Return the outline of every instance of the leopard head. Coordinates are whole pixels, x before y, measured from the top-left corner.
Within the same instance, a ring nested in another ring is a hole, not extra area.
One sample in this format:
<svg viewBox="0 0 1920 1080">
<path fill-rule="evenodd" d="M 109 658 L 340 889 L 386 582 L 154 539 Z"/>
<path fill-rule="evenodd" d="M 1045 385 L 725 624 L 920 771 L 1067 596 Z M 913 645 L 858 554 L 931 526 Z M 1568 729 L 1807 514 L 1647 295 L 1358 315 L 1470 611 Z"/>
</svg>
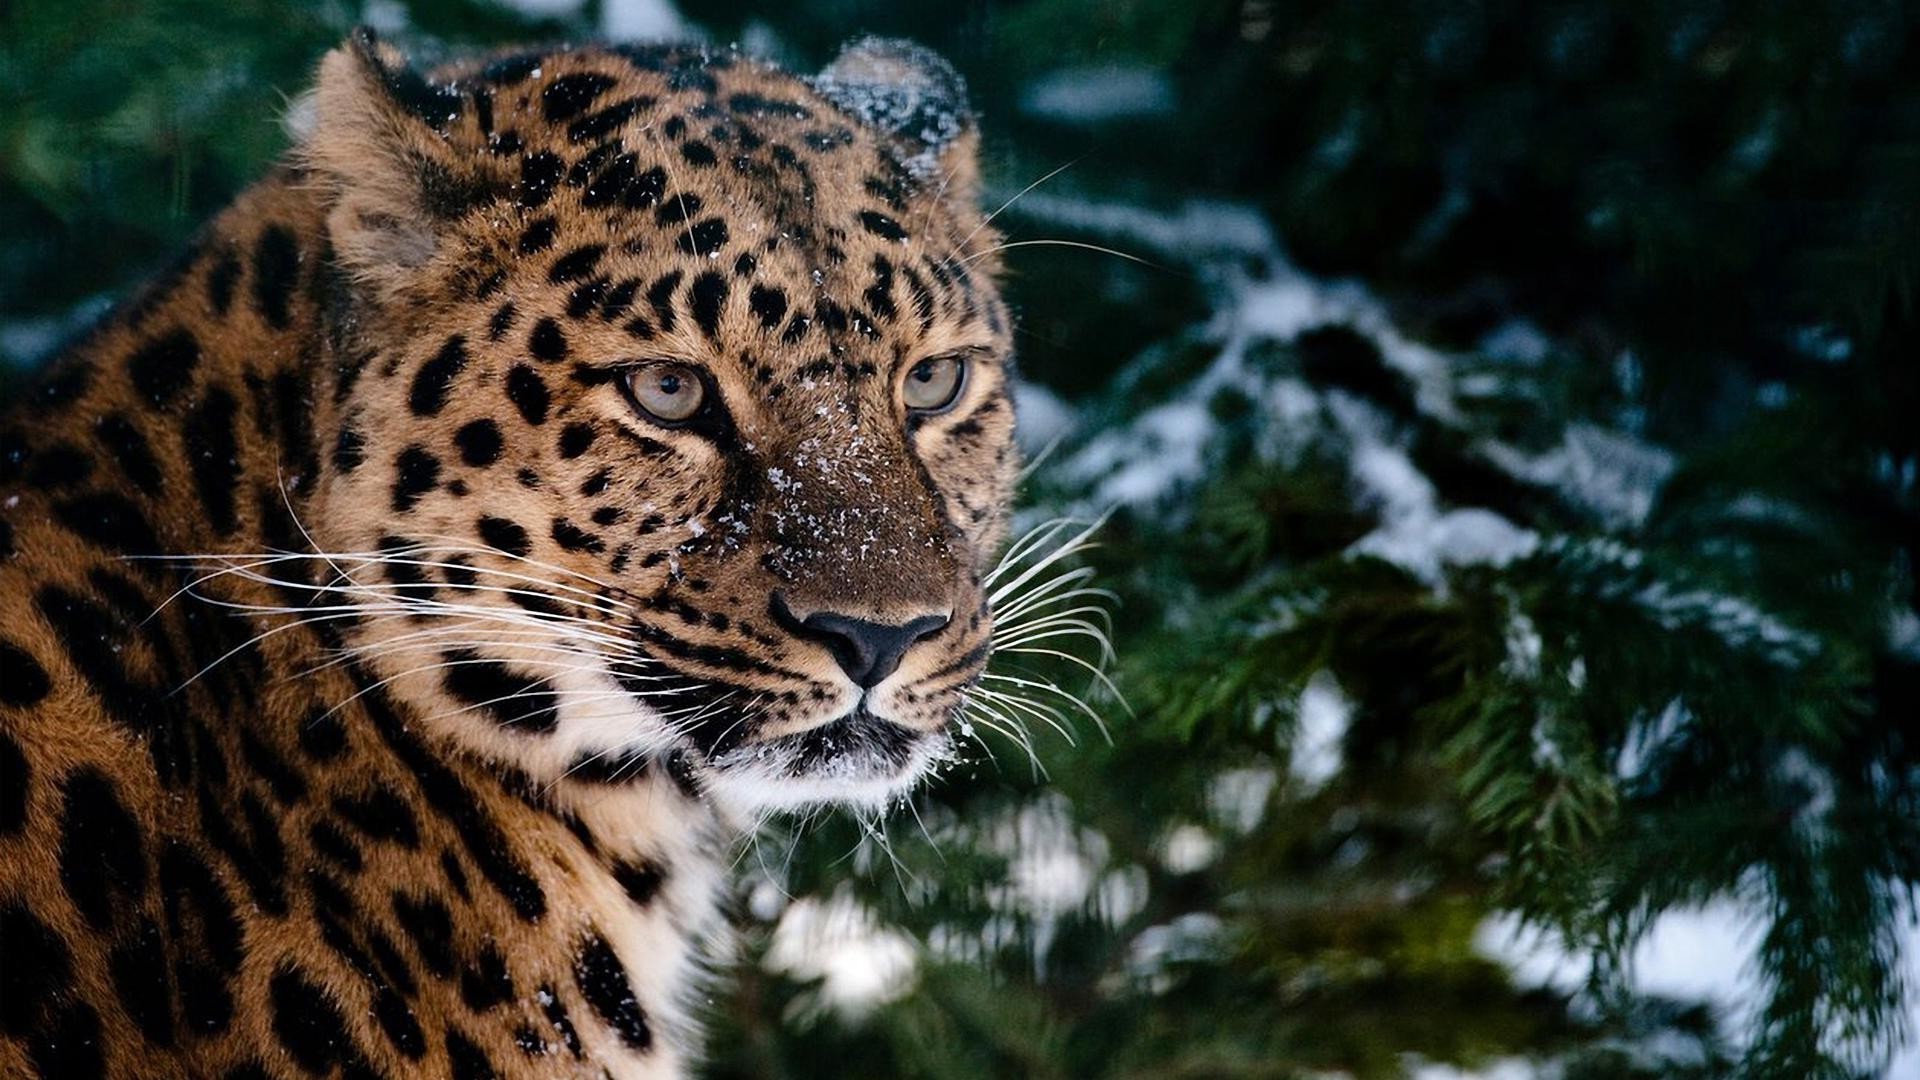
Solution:
<svg viewBox="0 0 1920 1080">
<path fill-rule="evenodd" d="M 326 280 L 335 446 L 307 523 L 353 609 L 348 646 L 448 739 L 549 783 L 616 784 L 659 773 L 749 809 L 887 802 L 943 755 L 957 713 L 992 649 L 983 573 L 1004 532 L 1017 463 L 1009 389 L 1011 320 L 993 282 L 995 239 L 977 205 L 976 137 L 959 77 L 937 56 L 903 41 L 862 40 L 811 79 L 732 53 L 682 48 L 582 48 L 499 57 L 424 73 L 364 33 L 324 59 L 300 166 L 326 206 L 332 269 Z"/>
</svg>

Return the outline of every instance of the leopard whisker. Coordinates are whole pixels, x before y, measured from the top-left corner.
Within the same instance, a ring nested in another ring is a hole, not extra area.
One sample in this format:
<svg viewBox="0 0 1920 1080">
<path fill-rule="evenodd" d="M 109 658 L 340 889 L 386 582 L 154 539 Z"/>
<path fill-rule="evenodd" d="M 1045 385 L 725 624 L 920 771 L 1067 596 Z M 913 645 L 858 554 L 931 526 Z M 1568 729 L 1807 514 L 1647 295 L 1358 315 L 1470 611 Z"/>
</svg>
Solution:
<svg viewBox="0 0 1920 1080">
<path fill-rule="evenodd" d="M 169 606 L 182 597 L 195 594 L 197 588 L 207 583 L 236 572 L 240 567 L 228 565 L 206 573 L 189 581 L 163 599 L 140 625 L 144 625 L 164 612 Z M 202 554 L 182 556 L 166 555 L 134 555 L 122 557 L 127 561 L 175 562 L 197 571 L 206 570 L 210 566 L 220 566 L 219 560 L 228 557 Z M 285 555 L 243 555 L 232 557 L 256 560 L 245 567 L 249 569 L 307 556 Z M 210 559 L 215 562 L 198 562 Z"/>
<path fill-rule="evenodd" d="M 661 710 L 658 717 L 666 726 L 665 733 L 646 742 L 657 742 L 663 747 L 670 745 L 703 719 L 708 711 L 718 707 L 735 692 L 730 690 L 715 700 L 672 710 Z M 609 746 L 576 761 L 546 786 L 545 791 L 549 792 L 558 784 L 593 762 L 613 754 L 627 752 L 640 743 L 636 742 Z M 688 687 L 664 693 L 658 696 L 668 696 L 674 693 L 687 692 L 695 688 Z"/>
<path fill-rule="evenodd" d="M 444 550 L 457 554 L 486 555 L 507 560 L 583 581 L 599 589 L 624 594 L 626 590 L 620 586 L 574 568 L 548 562 L 488 545 L 476 544 L 465 538 L 446 534 L 423 533 L 416 534 L 418 539 L 434 541 L 440 544 L 434 550 Z"/>
<path fill-rule="evenodd" d="M 174 696 L 184 692 L 206 674 L 235 655 L 289 631 L 336 620 L 357 618 L 352 612 L 305 616 L 271 627 L 234 646 L 199 669 L 171 691 L 167 696 Z M 237 607 L 217 600 L 205 600 L 215 606 L 224 607 Z"/>
<path fill-rule="evenodd" d="M 1090 537 L 1104 525 L 1109 515 L 1104 515 L 1082 527 L 1079 532 L 1029 564 L 1009 581 L 1000 582 L 1001 575 L 1022 565 L 1031 554 L 1063 532 L 1080 523 L 1071 519 L 1063 519 L 1043 525 L 1023 539 L 1026 543 L 1017 543 L 986 578 L 986 584 L 993 586 L 988 599 L 997 604 L 1006 598 L 1016 596 L 1022 587 L 1056 563 L 1091 546 Z"/>
<path fill-rule="evenodd" d="M 336 570 L 335 582 L 344 581 L 355 587 L 370 588 L 387 584 L 362 581 L 340 565 L 343 561 L 358 571 L 386 564 L 466 572 L 476 576 L 489 575 L 525 583 L 547 586 L 576 596 L 555 595 L 544 592 L 533 594 L 526 590 L 498 588 L 494 591 L 524 595 L 537 595 L 552 602 L 569 603 L 616 616 L 635 609 L 633 605 L 574 586 L 555 583 L 545 578 L 484 566 L 438 560 L 409 558 L 409 555 L 431 553 L 433 549 L 408 549 L 389 551 L 334 552 L 318 554 L 243 555 L 223 558 L 255 559 L 260 561 L 228 568 L 231 572 L 240 573 L 254 570 L 261 565 L 297 560 L 317 560 L 326 562 Z M 335 584 L 315 585 L 300 581 L 256 576 L 247 578 L 280 587 L 314 590 L 337 588 Z M 495 587 L 444 582 L 430 584 L 434 589 L 489 588 Z M 426 583 L 410 583 L 404 587 L 416 588 L 429 587 Z M 491 549 L 477 549 L 475 553 L 485 552 Z M 197 560 L 207 556 L 188 556 Z"/>
<path fill-rule="evenodd" d="M 632 746 L 614 745 L 576 759 L 556 777 L 545 785 L 540 792 L 543 797 L 550 794 L 560 784 L 594 763 L 631 750 Z M 647 767 L 652 761 L 636 759 L 632 771 L 635 776 Z M 622 779 L 625 775 L 617 765 L 611 778 Z"/>
<path fill-rule="evenodd" d="M 1008 709 L 1034 717 L 1047 724 L 1072 747 L 1078 747 L 1078 741 L 1070 725 L 1058 711 L 1042 705 L 1030 699 L 984 687 L 980 687 L 977 692 L 984 699 L 1003 706 Z"/>
<path fill-rule="evenodd" d="M 928 845 L 943 865 L 948 861 L 940 847 L 939 843 L 925 822 L 918 808 L 917 800 L 912 798 L 903 798 L 901 801 L 912 815 L 917 825 Z"/>
<path fill-rule="evenodd" d="M 280 615 L 293 616 L 286 622 L 269 628 L 236 645 L 195 672 L 169 693 L 177 696 L 209 672 L 235 655 L 288 631 L 333 621 L 366 619 L 369 615 L 387 616 L 411 616 L 419 612 L 415 606 L 388 602 L 381 605 L 353 604 L 293 608 L 277 605 L 252 604 L 196 594 L 196 598 L 212 606 L 261 616 Z M 467 615 L 512 625 L 537 626 L 541 623 L 533 617 L 481 608 L 462 609 Z M 618 646 L 625 644 L 624 640 L 603 635 L 588 635 L 573 629 L 572 635 L 587 640 L 598 640 Z"/>
<path fill-rule="evenodd" d="M 1005 242 L 969 256 L 959 262 L 963 266 L 1003 251 L 1030 246 L 1057 246 L 1081 249 L 1116 257 L 1147 267 L 1160 270 L 1171 270 L 1169 268 L 1134 254 L 1095 244 L 1059 239 L 1032 239 L 1017 241 Z"/>
<path fill-rule="evenodd" d="M 1013 653 L 1024 653 L 1048 656 L 1071 663 L 1088 671 L 1097 686 L 1115 699 L 1129 716 L 1135 715 L 1130 705 L 1109 676 L 1099 667 L 1082 658 L 1061 650 L 1022 647 L 1006 651 Z M 1073 696 L 1050 681 L 1046 685 L 1054 692 L 1066 696 Z M 1101 723 L 1103 735 L 1107 734 L 1105 726 Z"/>
<path fill-rule="evenodd" d="M 983 578 L 983 583 L 991 585 L 1003 575 L 1022 563 L 1031 553 L 1060 532 L 1078 523 L 1070 518 L 1054 518 L 1034 526 L 1010 543 L 995 565 Z"/>
<path fill-rule="evenodd" d="M 494 619 L 472 619 L 460 622 L 461 617 L 446 617 L 446 624 L 410 631 L 373 642 L 343 646 L 328 651 L 345 654 L 370 652 L 382 647 L 467 633 L 477 627 L 483 627 L 506 640 L 549 642 L 555 638 L 555 632 L 548 629 L 500 629 Z M 655 662 L 633 643 L 613 646 L 592 642 L 602 647 L 598 654 L 609 659 Z M 383 623 L 402 620 L 415 621 L 412 615 L 378 615 L 369 623 Z M 558 633 L 562 641 L 575 641 L 563 627 Z"/>
<path fill-rule="evenodd" d="M 996 705 L 980 696 L 976 686 L 974 695 L 970 696 L 967 706 L 970 710 L 977 710 L 972 719 L 1008 739 L 1025 753 L 1037 778 L 1045 778 L 1048 774 L 1038 757 L 1023 724 L 999 709 Z"/>
<path fill-rule="evenodd" d="M 579 605 L 613 615 L 635 610 L 635 606 L 603 593 L 623 590 L 584 574 L 485 546 L 446 544 L 436 547 L 421 545 L 388 551 L 318 552 L 277 552 L 128 556 L 132 559 L 181 563 L 201 570 L 216 568 L 176 590 L 156 608 L 156 614 L 181 596 L 216 578 L 232 575 L 276 587 L 317 590 L 337 587 L 331 584 L 318 586 L 295 580 L 266 577 L 257 573 L 260 568 L 294 561 L 317 561 L 327 563 L 335 572 L 334 581 L 348 581 L 359 587 L 368 587 L 340 564 L 345 561 L 358 570 L 381 564 L 411 566 L 491 575 L 548 587 L 586 599 L 540 593 L 542 599 Z M 441 552 L 493 556 L 521 561 L 537 567 L 576 577 L 598 586 L 600 593 L 544 578 L 485 566 L 404 557 Z M 449 584 L 434 584 L 435 588 L 476 588 Z M 504 589 L 500 592 L 527 592 Z"/>
<path fill-rule="evenodd" d="M 514 625 L 543 627 L 553 631 L 571 633 L 582 639 L 617 644 L 628 640 L 607 634 L 603 624 L 597 621 L 554 613 L 537 613 L 512 609 L 453 603 L 432 599 L 412 597 L 402 593 L 387 595 L 375 593 L 370 601 L 335 604 L 312 604 L 299 607 L 232 600 L 209 596 L 197 597 L 209 605 L 261 615 L 305 616 L 310 613 L 349 612 L 410 615 L 422 618 L 442 618 L 452 614 Z M 350 596 L 354 590 L 337 590 Z"/>
<path fill-rule="evenodd" d="M 472 590 L 493 591 L 505 595 L 536 596 L 548 602 L 572 605 L 612 617 L 620 617 L 637 609 L 632 605 L 570 586 L 558 585 L 540 577 L 459 563 L 389 557 L 368 561 L 367 566 L 382 565 L 405 566 L 432 569 L 454 569 L 473 573 L 477 579 L 487 575 L 534 585 L 539 585 L 577 595 L 557 595 L 548 591 L 496 586 L 482 583 L 478 580 L 470 584 L 450 581 L 430 583 L 408 584 L 403 587 L 455 590 Z M 355 585 L 362 587 L 378 587 L 387 583 L 355 581 Z"/>
<path fill-rule="evenodd" d="M 1069 432 L 1062 432 L 1051 439 L 1030 459 L 1024 462 L 1015 477 L 1014 484 L 1018 488 L 1039 471 L 1065 441 Z"/>
<path fill-rule="evenodd" d="M 412 601 L 414 592 L 429 589 L 439 592 L 491 594 L 506 597 L 526 597 L 545 603 L 569 604 L 610 617 L 618 617 L 625 613 L 566 597 L 558 597 L 534 590 L 502 587 L 477 583 L 405 583 L 352 581 L 348 584 L 312 584 L 279 580 L 242 570 L 234 570 L 234 574 L 241 579 L 320 596 L 333 593 L 389 595 Z M 419 603 L 434 603 L 433 597 L 419 597 Z M 559 613 L 543 613 L 553 618 L 569 617 Z"/>
<path fill-rule="evenodd" d="M 1091 719 L 1104 738 L 1111 744 L 1111 737 L 1103 717 L 1081 697 L 1049 681 L 1032 679 L 997 672 L 989 674 L 994 680 L 1036 695 L 1050 695 L 1063 701 L 1073 709 Z M 1040 697 L 1014 691 L 999 691 L 988 688 L 989 695 L 1012 701 L 1021 701 L 1042 709 L 1069 724 L 1069 718 L 1057 708 L 1047 703 Z"/>
<path fill-rule="evenodd" d="M 934 208 L 940 204 L 941 199 L 958 173 L 967 163 L 964 159 L 955 161 L 953 166 L 946 171 L 932 198 L 922 209 L 920 218 L 913 227 L 915 232 L 920 231 L 931 218 Z"/>
<path fill-rule="evenodd" d="M 608 661 L 565 646 L 505 640 L 495 637 L 476 638 L 458 637 L 448 640 L 412 643 L 398 646 L 370 647 L 345 651 L 327 660 L 294 673 L 295 677 L 307 677 L 336 667 L 393 657 L 435 652 L 472 651 L 491 649 L 516 649 L 513 661 L 524 663 L 542 662 L 537 658 L 523 659 L 521 653 L 528 652 L 558 654 L 593 663 L 600 670 L 621 675 L 624 682 L 647 681 L 665 681 L 665 677 L 638 674 L 645 667 L 639 667 L 636 671 L 616 670 L 610 665 L 620 661 Z"/>
<path fill-rule="evenodd" d="M 1103 662 L 1111 658 L 1112 653 L 1104 627 L 1093 621 L 1076 617 L 1063 617 L 1056 619 L 1043 621 L 1019 628 L 1016 632 L 994 640 L 995 651 L 1018 651 L 1035 642 L 1068 637 L 1091 639 L 1099 648 L 1099 656 Z"/>
<path fill-rule="evenodd" d="M 546 578 L 529 575 L 527 579 L 596 598 L 632 610 L 636 606 L 600 594 L 606 592 L 625 594 L 625 590 L 619 586 L 577 570 L 494 547 L 461 542 L 459 538 L 434 534 L 423 534 L 419 539 L 437 541 L 433 545 L 421 544 L 414 554 L 446 554 L 485 556 L 507 560 L 537 569 L 580 580 L 594 586 L 593 590 L 558 583 Z M 470 567 L 481 572 L 502 573 L 507 572 L 485 567 Z"/>
<path fill-rule="evenodd" d="M 728 727 L 721 732 L 713 741 L 714 745 L 718 745 L 742 725 L 746 723 L 752 716 L 747 710 L 743 708 Z M 707 718 L 703 715 L 696 717 L 686 725 L 686 730 L 690 731 L 695 724 Z"/>
<path fill-rule="evenodd" d="M 276 484 L 283 506 L 290 520 L 310 549 L 317 552 L 325 551 L 300 519 L 298 510 L 295 506 L 286 485 L 283 473 L 276 466 Z M 336 577 L 343 576 L 342 569 L 328 559 L 329 565 L 333 566 Z"/>
<path fill-rule="evenodd" d="M 463 658 L 418 666 L 377 681 L 362 689 L 328 711 L 327 715 L 368 692 L 410 677 L 462 666 L 495 663 L 487 658 Z M 423 717 L 423 723 L 471 713 L 475 711 L 528 696 L 524 692 L 504 695 Z M 549 690 L 541 691 L 546 696 L 557 698 L 600 698 L 613 699 L 621 692 L 601 690 Z M 549 666 L 576 672 L 598 673 L 599 669 L 592 665 L 547 665 L 539 661 L 528 661 L 536 666 Z M 647 694 L 644 699 L 672 696 L 691 688 L 682 688 Z"/>
<path fill-rule="evenodd" d="M 1035 613 L 1034 617 L 1021 619 L 1005 626 L 1004 631 L 996 634 L 996 643 L 1003 645 L 1019 643 L 1016 639 L 1024 635 L 1060 626 L 1072 625 L 1087 628 L 1101 638 L 1101 655 L 1104 662 L 1112 659 L 1110 646 L 1105 639 L 1109 637 L 1112 629 L 1110 612 L 1104 606 L 1082 605 L 1056 612 Z M 997 623 L 996 631 L 1004 628 Z"/>
<path fill-rule="evenodd" d="M 1095 573 L 1091 567 L 1078 567 L 1064 570 L 1047 577 L 1041 577 L 1019 588 L 1006 590 L 997 590 L 1000 608 L 1010 612 L 1024 606 L 1030 602 L 1046 598 L 1065 588 L 1072 588 L 1093 577 Z"/>
<path fill-rule="evenodd" d="M 1001 768 L 999 761 L 990 744 L 980 734 L 974 723 L 980 719 L 972 713 L 973 702 L 969 699 L 963 699 L 959 712 L 963 722 L 960 726 L 962 735 L 969 739 L 984 752 L 997 771 Z"/>
<path fill-rule="evenodd" d="M 1055 610 L 1059 605 L 1085 599 L 1097 599 L 1111 603 L 1116 599 L 1115 594 L 1106 589 L 1082 587 L 1024 599 L 1014 605 L 1010 613 L 996 611 L 995 629 L 1014 630 L 1057 615 L 1084 615 L 1106 624 L 1110 623 L 1111 615 L 1107 604 L 1092 604 L 1075 607 L 1069 610 Z"/>
<path fill-rule="evenodd" d="M 1003 212 L 1024 196 L 1077 164 L 1085 156 L 1082 155 L 1055 168 L 1031 183 L 1009 198 L 989 214 L 953 246 L 954 253 L 943 260 L 943 265 L 951 266 L 955 257 L 973 237 L 986 228 Z"/>
<path fill-rule="evenodd" d="M 912 894 L 911 886 L 919 884 L 920 878 L 905 866 L 894 850 L 885 829 L 884 811 L 877 809 L 864 813 L 860 807 L 853 807 L 853 816 L 863 833 L 865 839 L 871 840 L 887 858 L 896 878 L 896 883 L 904 894 Z"/>
</svg>

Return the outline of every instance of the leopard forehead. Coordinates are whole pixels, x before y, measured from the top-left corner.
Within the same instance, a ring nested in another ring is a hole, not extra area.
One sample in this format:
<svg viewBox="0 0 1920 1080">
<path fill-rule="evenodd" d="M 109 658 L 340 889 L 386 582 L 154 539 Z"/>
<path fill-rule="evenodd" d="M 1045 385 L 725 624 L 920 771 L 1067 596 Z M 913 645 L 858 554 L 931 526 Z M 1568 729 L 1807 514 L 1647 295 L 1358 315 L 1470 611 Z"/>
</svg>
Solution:
<svg viewBox="0 0 1920 1080">
<path fill-rule="evenodd" d="M 505 335 L 526 312 L 518 301 L 528 285 L 562 285 L 564 317 L 599 324 L 594 345 L 599 354 L 718 356 L 769 387 L 777 374 L 824 369 L 828 357 L 863 350 L 868 371 L 883 358 L 969 346 L 1003 346 L 1009 320 L 991 281 L 992 237 L 974 202 L 971 151 L 949 152 L 966 135 L 945 100 L 930 93 L 895 101 L 831 72 L 810 80 L 730 52 L 680 48 L 587 48 L 501 57 L 414 77 L 384 68 L 388 90 L 432 135 L 418 138 L 419 204 L 446 239 L 416 279 L 415 295 L 431 304 L 489 304 L 489 335 Z M 901 127 L 877 130 L 875 116 Z"/>
</svg>

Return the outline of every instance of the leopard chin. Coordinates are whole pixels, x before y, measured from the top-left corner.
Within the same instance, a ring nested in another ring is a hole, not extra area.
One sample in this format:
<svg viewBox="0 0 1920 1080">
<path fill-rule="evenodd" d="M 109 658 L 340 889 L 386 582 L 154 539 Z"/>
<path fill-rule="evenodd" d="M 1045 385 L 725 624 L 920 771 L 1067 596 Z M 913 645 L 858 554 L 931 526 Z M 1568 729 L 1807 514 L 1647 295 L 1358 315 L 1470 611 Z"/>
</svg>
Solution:
<svg viewBox="0 0 1920 1080">
<path fill-rule="evenodd" d="M 875 715 L 863 706 L 811 729 L 732 749 L 710 762 L 713 792 L 732 806 L 755 813 L 804 811 L 831 805 L 877 810 L 888 808 L 911 793 L 936 766 L 954 753 L 951 737 L 943 730 L 913 729 Z"/>
</svg>

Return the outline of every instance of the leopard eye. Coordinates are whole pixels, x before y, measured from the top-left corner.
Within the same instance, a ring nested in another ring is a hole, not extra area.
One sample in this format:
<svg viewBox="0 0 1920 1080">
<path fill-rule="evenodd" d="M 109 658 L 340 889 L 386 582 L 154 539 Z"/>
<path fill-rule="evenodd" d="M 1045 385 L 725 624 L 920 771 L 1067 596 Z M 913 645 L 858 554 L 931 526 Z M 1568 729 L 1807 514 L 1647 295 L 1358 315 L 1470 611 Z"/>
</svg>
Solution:
<svg viewBox="0 0 1920 1080">
<path fill-rule="evenodd" d="M 912 411 L 924 413 L 939 411 L 951 405 L 958 397 L 965 380 L 967 361 L 961 356 L 942 356 L 922 360 L 909 369 L 904 382 L 903 395 L 907 407 Z"/>
<path fill-rule="evenodd" d="M 699 412 L 705 400 L 706 388 L 697 371 L 689 366 L 675 363 L 654 363 L 635 369 L 627 375 L 628 387 L 634 403 L 651 419 L 670 424 L 686 421 Z"/>
</svg>

